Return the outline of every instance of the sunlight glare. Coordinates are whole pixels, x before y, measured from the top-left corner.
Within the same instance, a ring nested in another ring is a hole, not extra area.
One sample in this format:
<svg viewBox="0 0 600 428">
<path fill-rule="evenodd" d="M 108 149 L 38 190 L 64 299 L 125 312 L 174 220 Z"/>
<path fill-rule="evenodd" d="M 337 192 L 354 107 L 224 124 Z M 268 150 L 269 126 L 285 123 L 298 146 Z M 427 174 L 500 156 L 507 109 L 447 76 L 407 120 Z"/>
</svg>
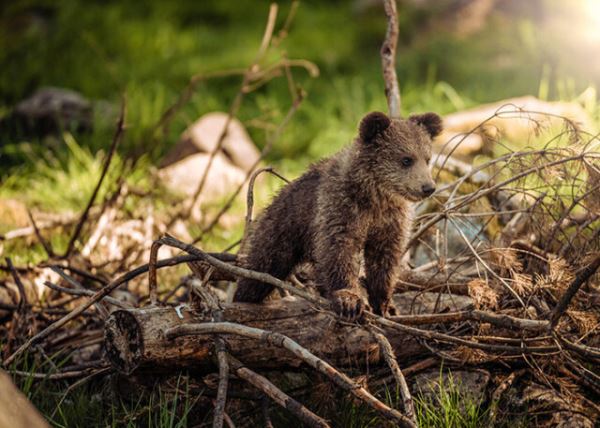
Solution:
<svg viewBox="0 0 600 428">
<path fill-rule="evenodd" d="M 592 22 L 596 25 L 600 27 L 600 4 L 600 0 L 585 0 L 585 9 L 586 13 Z M 595 29 L 600 32 L 600 28 Z"/>
</svg>

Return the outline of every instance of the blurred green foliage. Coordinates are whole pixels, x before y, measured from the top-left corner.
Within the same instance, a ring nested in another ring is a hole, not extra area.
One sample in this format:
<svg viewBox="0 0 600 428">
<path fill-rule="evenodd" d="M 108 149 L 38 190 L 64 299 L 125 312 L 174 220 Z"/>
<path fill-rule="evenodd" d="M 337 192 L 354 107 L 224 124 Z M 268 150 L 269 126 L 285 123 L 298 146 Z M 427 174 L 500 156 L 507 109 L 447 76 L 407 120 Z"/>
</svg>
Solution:
<svg viewBox="0 0 600 428">
<path fill-rule="evenodd" d="M 122 92 L 128 99 L 128 135 L 121 152 L 146 152 L 156 161 L 175 142 L 185 126 L 202 114 L 212 110 L 227 110 L 239 84 L 240 77 L 216 79 L 203 83 L 169 128 L 169 133 L 157 143 L 149 138 L 149 131 L 166 108 L 171 105 L 194 74 L 247 66 L 254 56 L 260 42 L 269 5 L 267 1 L 238 2 L 230 1 L 143 1 L 21 0 L 2 6 L 0 17 L 0 114 L 9 112 L 12 105 L 38 88 L 50 85 L 74 89 L 91 99 L 104 99 L 116 104 Z M 536 0 L 533 4 L 517 6 L 509 15 L 495 14 L 484 29 L 471 37 L 456 37 L 435 19 L 442 6 L 424 10 L 400 2 L 400 40 L 398 68 L 405 112 L 431 110 L 444 113 L 482 102 L 529 93 L 537 94 L 543 78 L 548 84 L 544 94 L 550 97 L 575 95 L 590 82 L 591 76 L 578 76 L 586 71 L 562 67 L 570 58 L 562 58 L 544 42 L 546 35 L 539 25 L 539 8 L 556 9 L 554 1 Z M 320 76 L 312 80 L 302 69 L 295 72 L 295 80 L 308 91 L 308 97 L 272 153 L 271 159 L 307 157 L 313 158 L 333 152 L 353 137 L 356 123 L 367 110 L 386 109 L 380 70 L 379 47 L 385 31 L 385 20 L 381 9 L 375 6 L 359 11 L 358 1 L 302 1 L 287 37 L 268 59 L 274 60 L 284 52 L 291 58 L 302 58 L 315 62 L 321 70 Z M 285 78 L 261 88 L 246 99 L 239 114 L 243 122 L 255 119 L 276 123 L 286 111 L 290 99 Z M 94 152 L 107 146 L 114 124 L 112 120 L 99 120 L 92 135 L 77 136 L 77 140 Z M 2 136 L 0 162 L 11 170 L 28 162 L 22 153 L 22 141 L 10 141 Z M 45 141 L 40 150 L 51 149 L 59 153 L 68 153 L 63 143 Z M 283 25 L 291 3 L 286 1 L 280 3 L 277 28 Z M 257 144 L 264 144 L 265 129 L 250 126 L 250 131 Z M 581 77 L 579 85 L 565 83 L 568 76 Z"/>
</svg>

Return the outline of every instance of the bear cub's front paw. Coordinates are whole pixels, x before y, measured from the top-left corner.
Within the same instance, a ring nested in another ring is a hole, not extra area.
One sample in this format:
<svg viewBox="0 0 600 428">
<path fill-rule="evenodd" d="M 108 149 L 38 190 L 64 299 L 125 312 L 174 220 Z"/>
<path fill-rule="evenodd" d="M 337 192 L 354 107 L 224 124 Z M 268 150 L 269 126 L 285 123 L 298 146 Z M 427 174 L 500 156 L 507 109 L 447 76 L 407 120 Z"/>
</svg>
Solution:
<svg viewBox="0 0 600 428">
<path fill-rule="evenodd" d="M 399 311 L 393 302 L 389 298 L 388 300 L 375 302 L 371 301 L 370 304 L 373 309 L 373 312 L 378 315 L 385 317 L 395 316 L 400 314 Z"/>
<path fill-rule="evenodd" d="M 333 291 L 331 294 L 331 301 L 333 309 L 336 313 L 350 321 L 353 321 L 361 319 L 365 310 L 370 310 L 370 307 L 359 293 L 355 291 L 347 289 Z"/>
</svg>

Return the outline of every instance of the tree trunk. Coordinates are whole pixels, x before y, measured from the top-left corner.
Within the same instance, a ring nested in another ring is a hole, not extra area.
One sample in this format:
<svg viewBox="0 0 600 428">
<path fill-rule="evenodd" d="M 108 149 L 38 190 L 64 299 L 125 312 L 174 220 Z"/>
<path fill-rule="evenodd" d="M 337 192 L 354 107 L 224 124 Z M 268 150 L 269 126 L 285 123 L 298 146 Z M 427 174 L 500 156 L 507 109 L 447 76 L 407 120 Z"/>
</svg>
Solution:
<svg viewBox="0 0 600 428">
<path fill-rule="evenodd" d="M 120 310 L 113 312 L 106 322 L 105 343 L 108 357 L 112 364 L 122 372 L 129 373 L 136 369 L 150 368 L 154 371 L 189 367 L 203 371 L 214 369 L 214 354 L 213 337 L 207 335 L 182 337 L 172 340 L 166 339 L 164 333 L 169 328 L 184 324 L 212 322 L 211 313 L 196 313 L 186 306 L 180 310 L 182 318 L 173 307 Z M 338 367 L 350 366 L 356 367 L 378 363 L 380 356 L 378 344 L 371 334 L 359 325 L 340 322 L 331 313 L 315 309 L 311 304 L 303 300 L 287 298 L 258 305 L 242 303 L 223 304 L 222 321 L 232 322 L 280 333 L 289 337 L 319 357 Z M 224 335 L 229 352 L 250 368 L 292 368 L 300 366 L 301 362 L 286 350 L 266 343 L 235 335 Z M 472 304 L 468 297 L 433 293 L 420 293 L 408 292 L 394 296 L 394 301 L 401 314 L 418 313 L 428 313 L 464 310 Z M 390 342 L 399 361 L 421 355 L 425 350 L 414 338 L 393 330 L 383 331 Z"/>
</svg>

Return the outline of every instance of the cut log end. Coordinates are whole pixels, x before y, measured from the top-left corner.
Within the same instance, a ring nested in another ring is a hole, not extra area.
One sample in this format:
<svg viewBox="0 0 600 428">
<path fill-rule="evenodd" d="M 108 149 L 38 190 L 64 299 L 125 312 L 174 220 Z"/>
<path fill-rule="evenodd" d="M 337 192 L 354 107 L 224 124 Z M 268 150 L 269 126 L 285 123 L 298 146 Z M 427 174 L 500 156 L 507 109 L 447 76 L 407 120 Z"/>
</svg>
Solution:
<svg viewBox="0 0 600 428">
<path fill-rule="evenodd" d="M 111 363 L 123 373 L 130 374 L 138 367 L 140 359 L 143 354 L 144 344 L 140 326 L 134 315 L 126 311 L 115 311 L 107 320 L 105 330 L 105 348 L 107 357 Z"/>
</svg>

